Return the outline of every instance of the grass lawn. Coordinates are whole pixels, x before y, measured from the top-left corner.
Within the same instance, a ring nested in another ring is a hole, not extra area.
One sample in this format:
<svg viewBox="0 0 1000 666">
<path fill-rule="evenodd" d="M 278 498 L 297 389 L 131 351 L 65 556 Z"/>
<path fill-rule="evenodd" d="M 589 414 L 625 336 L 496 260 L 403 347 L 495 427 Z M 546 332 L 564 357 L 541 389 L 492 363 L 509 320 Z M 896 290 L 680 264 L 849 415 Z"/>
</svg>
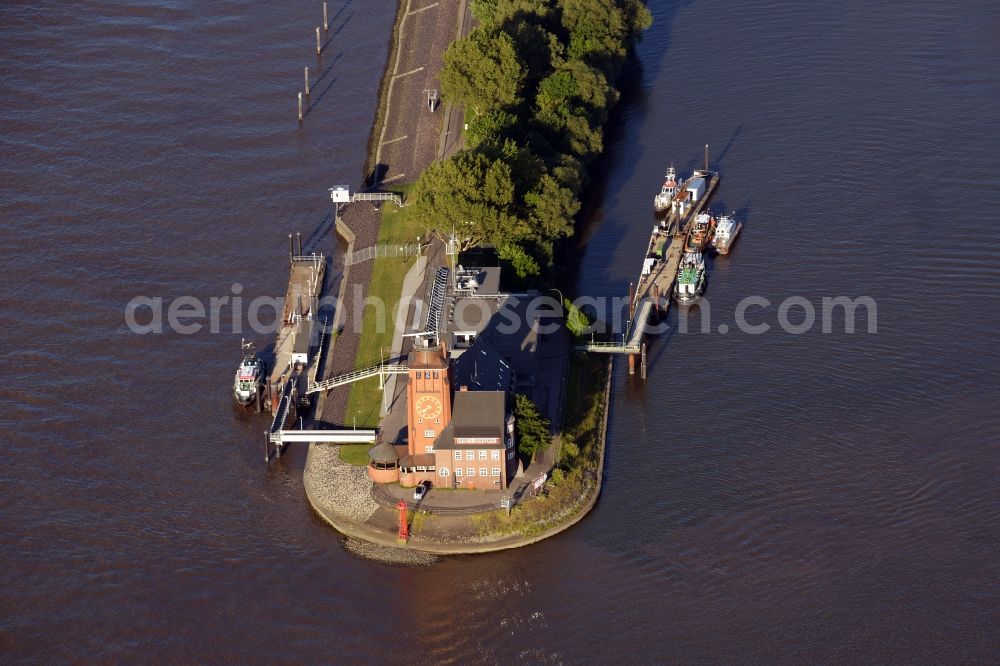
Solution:
<svg viewBox="0 0 1000 666">
<path fill-rule="evenodd" d="M 339 453 L 339 456 L 342 461 L 352 465 L 361 466 L 367 466 L 369 462 L 367 452 L 370 447 L 368 444 L 352 444 L 348 445 L 341 445 Z"/>
<path fill-rule="evenodd" d="M 406 274 L 416 261 L 415 257 L 400 258 L 382 257 L 375 260 L 367 296 L 381 299 L 385 306 L 385 318 L 381 331 L 378 326 L 378 311 L 373 305 L 365 308 L 354 368 L 359 369 L 374 365 L 391 353 L 393 326 L 402 286 Z M 360 427 L 375 427 L 378 422 L 382 396 L 377 377 L 354 383 L 351 387 L 345 417 L 345 425 L 356 425 Z M 414 243 L 418 236 L 425 237 L 427 231 L 411 217 L 412 207 L 398 207 L 387 201 L 383 208 L 378 243 Z M 412 183 L 391 188 L 403 193 L 404 203 L 412 190 Z"/>
</svg>

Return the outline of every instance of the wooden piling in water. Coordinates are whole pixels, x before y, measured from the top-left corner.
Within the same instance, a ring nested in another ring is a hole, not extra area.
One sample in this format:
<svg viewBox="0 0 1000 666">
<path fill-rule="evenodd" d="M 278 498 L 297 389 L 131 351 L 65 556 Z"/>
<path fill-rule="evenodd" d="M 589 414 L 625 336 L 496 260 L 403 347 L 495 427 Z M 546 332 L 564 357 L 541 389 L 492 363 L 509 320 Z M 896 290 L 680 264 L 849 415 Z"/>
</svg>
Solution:
<svg viewBox="0 0 1000 666">
<path fill-rule="evenodd" d="M 316 49 L 317 55 L 321 55 L 322 50 L 321 37 L 320 27 L 315 27 L 316 41 Z"/>
<path fill-rule="evenodd" d="M 629 375 L 635 375 L 635 360 L 636 354 L 628 354 Z"/>
<path fill-rule="evenodd" d="M 644 341 L 641 346 L 641 379 L 646 380 L 647 373 L 646 350 L 646 344 Z"/>
<path fill-rule="evenodd" d="M 302 92 L 298 92 L 298 110 L 297 117 L 299 122 L 303 122 L 303 96 Z"/>
<path fill-rule="evenodd" d="M 323 27 L 325 32 L 329 30 L 328 15 L 328 3 L 324 1 L 323 4 Z"/>
<path fill-rule="evenodd" d="M 309 67 L 305 65 L 304 70 L 304 77 L 305 95 L 309 97 L 311 93 L 310 88 L 309 71 Z"/>
</svg>

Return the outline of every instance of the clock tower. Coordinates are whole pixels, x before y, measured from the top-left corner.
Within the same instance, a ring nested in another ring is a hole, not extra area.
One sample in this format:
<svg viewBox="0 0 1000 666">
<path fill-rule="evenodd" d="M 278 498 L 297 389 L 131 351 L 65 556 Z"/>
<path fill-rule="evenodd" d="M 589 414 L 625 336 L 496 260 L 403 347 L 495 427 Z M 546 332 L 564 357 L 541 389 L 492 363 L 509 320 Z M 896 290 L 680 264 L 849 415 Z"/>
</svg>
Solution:
<svg viewBox="0 0 1000 666">
<path fill-rule="evenodd" d="M 449 423 L 451 418 L 451 390 L 449 378 L 449 365 L 444 343 L 434 347 L 419 346 L 423 342 L 418 339 L 418 343 L 408 356 L 407 413 L 408 435 L 408 451 L 410 455 L 433 453 L 433 445 L 436 438 Z"/>
</svg>

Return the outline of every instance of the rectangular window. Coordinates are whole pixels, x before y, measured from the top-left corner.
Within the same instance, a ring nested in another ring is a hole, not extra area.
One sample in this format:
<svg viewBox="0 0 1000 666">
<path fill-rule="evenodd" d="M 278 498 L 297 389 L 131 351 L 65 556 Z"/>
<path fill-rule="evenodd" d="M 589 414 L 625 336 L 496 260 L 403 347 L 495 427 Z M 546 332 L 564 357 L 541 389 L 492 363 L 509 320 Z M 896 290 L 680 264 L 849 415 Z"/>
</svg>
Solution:
<svg viewBox="0 0 1000 666">
<path fill-rule="evenodd" d="M 435 430 L 433 429 L 425 429 L 424 432 L 424 437 L 430 439 L 434 438 L 435 434 Z"/>
<path fill-rule="evenodd" d="M 491 459 L 495 461 L 500 460 L 500 451 L 498 450 L 492 450 L 491 453 Z"/>
<path fill-rule="evenodd" d="M 466 468 L 467 476 L 474 477 L 475 475 L 475 468 Z"/>
<path fill-rule="evenodd" d="M 462 468 L 458 467 L 455 470 L 455 476 L 457 477 L 461 477 L 463 476 L 463 472 Z"/>
<path fill-rule="evenodd" d="M 487 456 L 487 451 L 485 450 L 481 450 L 478 452 L 478 456 L 479 460 L 486 460 Z"/>
<path fill-rule="evenodd" d="M 484 477 L 488 476 L 488 471 L 486 467 L 483 467 L 479 469 L 479 476 Z"/>
<path fill-rule="evenodd" d="M 455 460 L 462 460 L 462 451 L 458 450 L 454 451 L 454 456 Z"/>
<path fill-rule="evenodd" d="M 475 452 L 473 451 L 466 451 L 466 459 L 469 460 L 474 460 L 475 458 Z"/>
<path fill-rule="evenodd" d="M 492 468 L 491 471 L 491 476 L 494 477 L 499 477 L 500 475 L 500 468 Z"/>
<path fill-rule="evenodd" d="M 425 453 L 433 453 L 433 446 L 431 445 L 426 445 L 425 448 Z"/>
<path fill-rule="evenodd" d="M 507 454 L 507 459 L 509 460 L 513 459 L 514 455 L 514 451 L 509 451 Z"/>
</svg>

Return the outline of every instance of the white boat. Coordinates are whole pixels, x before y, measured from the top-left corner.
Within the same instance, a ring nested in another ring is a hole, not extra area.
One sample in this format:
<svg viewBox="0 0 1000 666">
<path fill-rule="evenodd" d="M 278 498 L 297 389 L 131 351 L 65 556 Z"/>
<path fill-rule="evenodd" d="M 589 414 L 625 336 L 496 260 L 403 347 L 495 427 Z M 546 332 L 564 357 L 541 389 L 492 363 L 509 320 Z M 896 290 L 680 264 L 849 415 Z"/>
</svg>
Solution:
<svg viewBox="0 0 1000 666">
<path fill-rule="evenodd" d="M 661 212 L 670 208 L 671 202 L 677 191 L 676 171 L 674 167 L 670 166 L 667 172 L 665 181 L 661 188 L 661 191 L 654 198 L 654 208 L 657 212 Z"/>
<path fill-rule="evenodd" d="M 728 253 L 734 242 L 742 227 L 742 223 L 737 220 L 734 214 L 730 213 L 722 216 L 717 220 L 714 234 L 711 242 L 714 249 L 719 253 L 724 255 Z"/>
<path fill-rule="evenodd" d="M 254 350 L 253 343 L 242 340 L 242 358 L 235 375 L 233 390 L 233 399 L 244 408 L 255 404 L 259 412 L 261 409 L 262 391 L 265 372 L 265 365 Z"/>
<path fill-rule="evenodd" d="M 694 300 L 704 292 L 706 270 L 704 256 L 700 251 L 687 251 L 681 259 L 675 284 L 674 293 L 676 299 L 682 303 L 690 302 Z"/>
</svg>

